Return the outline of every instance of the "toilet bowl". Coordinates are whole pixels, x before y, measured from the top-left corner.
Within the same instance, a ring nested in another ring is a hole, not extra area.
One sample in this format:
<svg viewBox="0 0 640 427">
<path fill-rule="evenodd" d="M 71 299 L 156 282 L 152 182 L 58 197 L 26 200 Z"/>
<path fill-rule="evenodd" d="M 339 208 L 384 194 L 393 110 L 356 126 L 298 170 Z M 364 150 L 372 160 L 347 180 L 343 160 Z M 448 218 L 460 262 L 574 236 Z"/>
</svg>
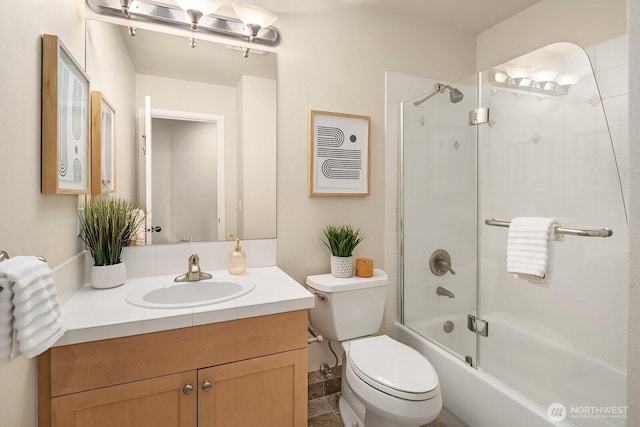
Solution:
<svg viewBox="0 0 640 427">
<path fill-rule="evenodd" d="M 356 415 L 356 419 L 345 425 L 373 427 L 382 427 L 419 426 L 433 421 L 438 415 L 442 407 L 442 399 L 437 375 L 430 362 L 415 350 L 384 335 L 359 339 L 343 343 L 345 354 L 343 360 L 343 384 L 346 382 L 351 392 L 365 406 L 364 419 L 361 411 L 353 411 Z M 353 399 L 348 399 L 348 393 L 344 396 L 345 404 L 353 405 Z"/>
<path fill-rule="evenodd" d="M 311 323 L 325 338 L 340 341 L 344 350 L 342 369 L 342 393 L 339 404 L 344 427 L 417 427 L 433 421 L 438 415 L 442 407 L 442 398 L 437 375 L 431 363 L 417 351 L 384 335 L 372 336 L 380 327 L 385 302 L 387 277 L 383 270 L 375 269 L 373 278 L 358 278 L 341 279 L 328 275 L 308 276 L 307 281 L 310 291 L 317 296 L 315 307 L 310 310 Z"/>
</svg>

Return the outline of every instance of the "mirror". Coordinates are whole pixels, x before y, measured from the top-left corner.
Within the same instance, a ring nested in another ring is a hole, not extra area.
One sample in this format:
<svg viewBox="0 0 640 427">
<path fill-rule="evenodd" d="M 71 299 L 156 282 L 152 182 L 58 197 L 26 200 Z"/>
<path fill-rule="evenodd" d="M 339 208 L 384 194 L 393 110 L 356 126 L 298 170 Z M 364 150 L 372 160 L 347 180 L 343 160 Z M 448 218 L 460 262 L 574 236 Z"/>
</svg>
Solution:
<svg viewBox="0 0 640 427">
<path fill-rule="evenodd" d="M 138 236 L 137 241 L 149 244 L 220 240 L 234 238 L 246 239 L 275 238 L 276 229 L 276 54 L 252 49 L 249 57 L 244 58 L 239 48 L 203 40 L 195 40 L 196 47 L 191 49 L 189 37 L 138 28 L 132 37 L 127 26 L 87 19 L 86 32 L 87 72 L 91 77 L 91 88 L 105 94 L 116 110 L 116 192 L 145 206 L 147 216 L 147 231 Z M 198 142 L 187 138 L 187 134 L 199 136 Z M 149 100 L 145 118 L 145 100 L 148 96 Z"/>
</svg>

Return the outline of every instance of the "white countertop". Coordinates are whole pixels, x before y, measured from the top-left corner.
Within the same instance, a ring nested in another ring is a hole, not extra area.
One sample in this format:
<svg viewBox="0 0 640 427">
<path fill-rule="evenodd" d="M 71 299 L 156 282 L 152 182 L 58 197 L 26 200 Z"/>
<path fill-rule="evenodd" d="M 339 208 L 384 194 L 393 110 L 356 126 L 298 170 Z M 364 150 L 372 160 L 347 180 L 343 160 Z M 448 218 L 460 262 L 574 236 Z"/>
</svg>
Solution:
<svg viewBox="0 0 640 427">
<path fill-rule="evenodd" d="M 67 332 L 54 346 L 59 346 L 120 337 L 220 322 L 311 308 L 314 304 L 314 296 L 277 266 L 250 268 L 241 276 L 251 279 L 255 284 L 255 289 L 241 297 L 219 303 L 190 308 L 170 309 L 153 309 L 136 307 L 126 302 L 126 296 L 138 286 L 171 280 L 181 272 L 171 275 L 153 276 L 129 279 L 120 287 L 102 290 L 95 289 L 88 285 L 83 286 L 62 306 L 62 315 L 67 327 Z M 213 274 L 228 274 L 226 270 L 208 271 Z"/>
</svg>

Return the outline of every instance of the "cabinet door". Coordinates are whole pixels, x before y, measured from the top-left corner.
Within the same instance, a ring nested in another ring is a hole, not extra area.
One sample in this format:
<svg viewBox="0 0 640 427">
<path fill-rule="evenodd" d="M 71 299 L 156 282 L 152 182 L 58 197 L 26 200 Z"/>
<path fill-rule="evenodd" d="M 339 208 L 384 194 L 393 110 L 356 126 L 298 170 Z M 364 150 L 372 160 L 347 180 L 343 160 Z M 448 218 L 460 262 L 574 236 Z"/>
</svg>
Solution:
<svg viewBox="0 0 640 427">
<path fill-rule="evenodd" d="M 53 427 L 195 427 L 197 416 L 197 398 L 196 371 L 190 371 L 166 376 L 57 397 L 52 399 Z"/>
<path fill-rule="evenodd" d="M 198 370 L 199 393 L 198 398 L 198 427 L 245 427 L 249 426 L 272 427 L 298 427 L 307 425 L 307 349 L 305 348 Z"/>
</svg>

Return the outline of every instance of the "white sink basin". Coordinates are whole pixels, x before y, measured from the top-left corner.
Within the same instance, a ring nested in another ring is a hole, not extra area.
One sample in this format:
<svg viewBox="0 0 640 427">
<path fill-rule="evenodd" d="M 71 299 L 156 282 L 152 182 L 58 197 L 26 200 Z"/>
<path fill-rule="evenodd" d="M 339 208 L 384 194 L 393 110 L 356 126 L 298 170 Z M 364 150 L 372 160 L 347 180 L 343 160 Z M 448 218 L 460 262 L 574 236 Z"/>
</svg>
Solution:
<svg viewBox="0 0 640 427">
<path fill-rule="evenodd" d="M 244 277 L 225 275 L 215 275 L 212 279 L 190 282 L 161 282 L 139 287 L 127 295 L 126 299 L 129 304 L 145 308 L 161 308 L 168 309 L 193 307 L 218 303 L 240 297 L 252 291 L 255 287 L 254 282 Z"/>
</svg>

